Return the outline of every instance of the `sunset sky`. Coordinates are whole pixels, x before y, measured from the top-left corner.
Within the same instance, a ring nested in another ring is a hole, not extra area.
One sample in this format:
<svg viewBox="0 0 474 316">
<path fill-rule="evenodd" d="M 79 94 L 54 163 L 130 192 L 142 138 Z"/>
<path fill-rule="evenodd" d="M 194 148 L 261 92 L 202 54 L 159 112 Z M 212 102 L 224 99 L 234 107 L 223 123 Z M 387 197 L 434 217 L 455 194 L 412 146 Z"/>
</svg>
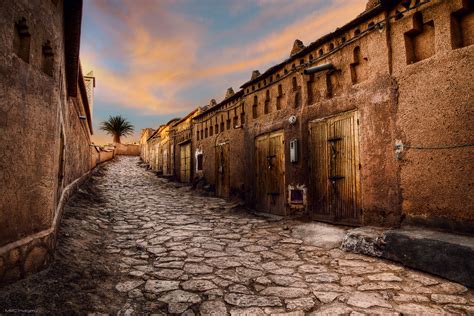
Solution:
<svg viewBox="0 0 474 316">
<path fill-rule="evenodd" d="M 93 70 L 97 80 L 94 105 L 94 141 L 99 144 L 109 143 L 112 138 L 99 130 L 99 123 L 110 115 L 123 114 L 136 128 L 135 136 L 123 139 L 127 142 L 138 140 L 140 129 L 147 127 L 155 128 L 174 117 L 180 117 L 197 107 L 207 104 L 211 98 L 221 101 L 228 87 L 233 87 L 236 92 L 240 85 L 250 79 L 251 71 L 255 69 L 262 71 L 288 57 L 295 38 L 301 39 L 305 45 L 351 20 L 365 9 L 366 0 L 164 0 L 86 0 L 84 6 L 81 57 L 84 73 Z"/>
</svg>

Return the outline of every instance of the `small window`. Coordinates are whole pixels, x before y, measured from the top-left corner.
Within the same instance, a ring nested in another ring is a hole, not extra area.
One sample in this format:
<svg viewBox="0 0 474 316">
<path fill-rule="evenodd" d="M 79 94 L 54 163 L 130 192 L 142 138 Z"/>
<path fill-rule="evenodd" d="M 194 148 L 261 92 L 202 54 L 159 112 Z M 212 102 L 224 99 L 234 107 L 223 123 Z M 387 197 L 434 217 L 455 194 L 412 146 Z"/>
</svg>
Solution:
<svg viewBox="0 0 474 316">
<path fill-rule="evenodd" d="M 241 123 L 242 125 L 245 124 L 245 114 L 243 111 L 240 115 Z"/>
<path fill-rule="evenodd" d="M 284 71 L 284 74 L 288 74 L 288 70 L 286 68 Z"/>
<path fill-rule="evenodd" d="M 255 86 L 253 84 L 252 88 L 252 91 L 255 91 Z"/>
<path fill-rule="evenodd" d="M 278 86 L 278 92 L 276 100 L 276 109 L 279 110 L 281 109 L 281 99 L 283 95 L 282 89 L 282 85 L 280 83 Z"/>
<path fill-rule="evenodd" d="M 292 65 L 292 69 L 295 69 L 296 67 L 294 63 Z"/>
<path fill-rule="evenodd" d="M 311 53 L 309 56 L 309 60 L 312 61 L 313 60 L 313 56 Z"/>
<path fill-rule="evenodd" d="M 225 122 L 221 121 L 220 126 L 220 131 L 223 132 L 224 130 L 224 123 Z"/>
<path fill-rule="evenodd" d="M 269 110 L 270 104 L 270 92 L 268 89 L 266 92 L 264 107 L 264 114 L 268 114 L 270 109 Z"/>
<path fill-rule="evenodd" d="M 219 132 L 219 126 L 217 123 L 215 126 L 215 133 L 218 134 Z"/>
<path fill-rule="evenodd" d="M 269 78 L 269 82 L 272 83 L 273 81 L 273 76 L 270 76 Z"/>
<path fill-rule="evenodd" d="M 297 108 L 301 105 L 301 96 L 299 91 L 298 90 L 295 94 L 294 103 L 294 107 Z"/>
<path fill-rule="evenodd" d="M 469 46 L 474 44 L 474 6 L 471 6 L 467 3 L 462 5 L 464 7 L 451 15 L 451 28 L 452 48 L 455 49 L 464 47 Z"/>
<path fill-rule="evenodd" d="M 329 46 L 330 51 L 334 49 L 335 48 L 334 43 L 330 43 Z"/>
<path fill-rule="evenodd" d="M 253 118 L 257 118 L 258 114 L 257 109 L 258 111 L 258 97 L 256 96 L 254 96 L 253 109 Z"/>
<path fill-rule="evenodd" d="M 257 86 L 259 89 L 261 85 L 260 83 L 260 81 Z"/>
<path fill-rule="evenodd" d="M 196 136 L 197 140 L 199 140 L 199 131 L 197 131 Z"/>
<path fill-rule="evenodd" d="M 346 37 L 342 37 L 341 39 L 342 43 L 345 43 L 346 41 Z"/>
<path fill-rule="evenodd" d="M 54 57 L 53 50 L 49 41 L 48 41 L 43 45 L 42 50 L 42 69 L 44 73 L 52 77 L 53 76 L 54 64 Z"/>
<path fill-rule="evenodd" d="M 359 36 L 361 32 L 359 28 L 357 28 L 354 33 L 354 36 Z"/>
<path fill-rule="evenodd" d="M 300 59 L 300 65 L 304 64 L 304 59 Z"/>
<path fill-rule="evenodd" d="M 206 126 L 205 131 L 205 138 L 209 137 L 208 136 L 208 129 Z"/>
<path fill-rule="evenodd" d="M 236 114 L 233 119 L 233 122 L 234 128 L 237 127 L 238 127 L 238 117 Z"/>
<path fill-rule="evenodd" d="M 199 171 L 203 170 L 203 154 L 198 154 L 197 157 L 197 170 Z"/>
<path fill-rule="evenodd" d="M 229 130 L 231 126 L 231 121 L 232 120 L 228 119 L 227 118 L 226 125 L 227 130 Z"/>
<path fill-rule="evenodd" d="M 30 44 L 31 36 L 29 32 L 29 29 L 24 18 L 15 23 L 15 30 L 14 43 L 13 43 L 15 54 L 25 62 L 29 63 L 30 49 Z"/>
<path fill-rule="evenodd" d="M 370 22 L 368 25 L 368 29 L 370 29 L 374 28 L 374 24 L 375 26 L 374 22 Z"/>
<path fill-rule="evenodd" d="M 280 78 L 280 74 L 277 74 L 276 77 L 278 80 Z"/>
<path fill-rule="evenodd" d="M 298 88 L 297 81 L 296 77 L 293 77 L 292 80 L 292 85 L 293 91 L 296 91 Z"/>
<path fill-rule="evenodd" d="M 213 136 L 213 126 L 210 126 L 209 132 L 210 136 Z"/>
</svg>

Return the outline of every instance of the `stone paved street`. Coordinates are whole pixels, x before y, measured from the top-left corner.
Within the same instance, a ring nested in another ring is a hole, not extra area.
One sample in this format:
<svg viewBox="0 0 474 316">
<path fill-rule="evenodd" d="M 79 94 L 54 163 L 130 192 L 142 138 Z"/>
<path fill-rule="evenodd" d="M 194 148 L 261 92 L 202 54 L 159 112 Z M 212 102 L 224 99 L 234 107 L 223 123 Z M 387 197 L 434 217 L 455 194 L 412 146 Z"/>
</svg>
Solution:
<svg viewBox="0 0 474 316">
<path fill-rule="evenodd" d="M 56 314 L 83 314 L 87 312 L 132 314 L 153 313 L 157 314 L 214 315 L 262 315 L 294 312 L 287 315 L 380 314 L 474 314 L 474 292 L 460 285 L 410 270 L 389 262 L 333 249 L 327 250 L 308 245 L 290 235 L 294 222 L 257 217 L 238 209 L 221 199 L 199 196 L 186 187 L 181 188 L 156 176 L 140 165 L 138 158 L 119 157 L 95 172 L 91 180 L 70 201 L 65 211 L 54 261 L 49 269 L 20 282 L 0 289 L 0 313 L 20 310 Z"/>
</svg>

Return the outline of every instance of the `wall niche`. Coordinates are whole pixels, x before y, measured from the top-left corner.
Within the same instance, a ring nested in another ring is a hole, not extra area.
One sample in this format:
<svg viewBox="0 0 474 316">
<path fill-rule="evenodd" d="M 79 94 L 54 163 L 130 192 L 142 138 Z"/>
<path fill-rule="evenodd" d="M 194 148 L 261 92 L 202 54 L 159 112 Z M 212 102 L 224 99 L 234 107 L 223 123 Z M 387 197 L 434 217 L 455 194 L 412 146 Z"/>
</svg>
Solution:
<svg viewBox="0 0 474 316">
<path fill-rule="evenodd" d="M 350 63 L 351 75 L 351 79 L 353 84 L 357 84 L 358 83 L 366 80 L 367 78 L 367 58 L 362 57 L 361 50 L 359 46 L 358 46 L 354 48 L 353 53 L 353 60 L 351 64 Z"/>
<path fill-rule="evenodd" d="M 428 58 L 435 54 L 435 28 L 433 20 L 425 22 L 423 21 L 423 17 L 421 12 L 416 12 L 413 16 L 413 28 L 405 33 L 405 43 L 407 64 L 415 63 Z"/>
<path fill-rule="evenodd" d="M 474 44 L 474 10 L 473 5 L 471 5 L 466 1 L 465 1 L 461 10 L 454 12 L 451 16 L 451 28 L 452 48 L 455 49 L 464 47 L 469 46 Z"/>
</svg>

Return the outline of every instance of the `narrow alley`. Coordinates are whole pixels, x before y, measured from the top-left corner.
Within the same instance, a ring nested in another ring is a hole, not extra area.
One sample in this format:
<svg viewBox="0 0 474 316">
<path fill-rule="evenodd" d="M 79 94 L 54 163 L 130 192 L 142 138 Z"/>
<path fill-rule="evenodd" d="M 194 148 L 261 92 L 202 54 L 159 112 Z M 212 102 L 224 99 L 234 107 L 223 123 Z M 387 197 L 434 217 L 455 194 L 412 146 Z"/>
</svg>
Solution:
<svg viewBox="0 0 474 316">
<path fill-rule="evenodd" d="M 48 269 L 0 290 L 0 312 L 35 312 L 45 314 L 113 313 L 126 314 L 144 313 L 198 315 L 259 315 L 295 312 L 290 315 L 358 314 L 473 314 L 474 292 L 458 284 L 407 269 L 389 262 L 346 252 L 336 249 L 326 250 L 305 244 L 302 240 L 292 238 L 290 233 L 294 222 L 257 217 L 218 198 L 201 197 L 187 187 L 178 188 L 145 169 L 136 157 L 116 157 L 114 161 L 100 167 L 72 198 L 66 207 L 60 230 L 58 245 L 53 262 Z"/>
</svg>

